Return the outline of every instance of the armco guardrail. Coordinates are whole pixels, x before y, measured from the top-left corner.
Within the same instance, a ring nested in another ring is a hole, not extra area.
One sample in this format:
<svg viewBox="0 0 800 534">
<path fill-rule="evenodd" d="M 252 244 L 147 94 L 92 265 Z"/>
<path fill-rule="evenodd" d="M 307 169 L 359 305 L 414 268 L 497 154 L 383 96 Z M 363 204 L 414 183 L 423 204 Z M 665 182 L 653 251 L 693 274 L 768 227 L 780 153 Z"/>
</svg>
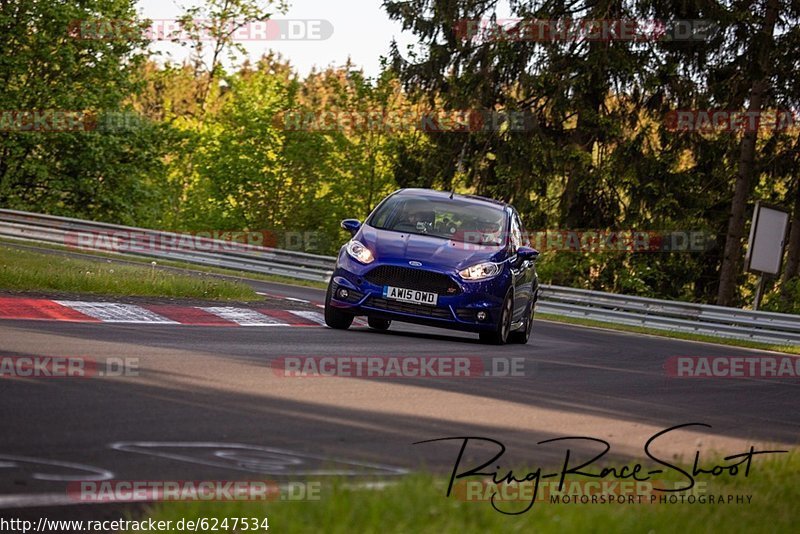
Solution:
<svg viewBox="0 0 800 534">
<path fill-rule="evenodd" d="M 181 261 L 217 267 L 222 267 L 313 281 L 327 281 L 332 272 L 334 260 L 330 257 L 245 244 L 153 230 L 10 210 L 0 210 L 0 236 L 9 238 L 50 243 L 71 246 L 78 248 L 121 253 L 167 260 Z"/>
<path fill-rule="evenodd" d="M 188 240 L 181 234 L 10 210 L 0 209 L 0 236 L 13 239 L 73 246 L 80 249 L 88 249 L 150 257 L 314 281 L 328 281 L 336 258 L 197 237 Z M 655 329 L 685 332 L 771 343 L 800 345 L 800 316 L 620 295 L 588 290 L 542 285 L 537 311 L 559 315 Z"/>
<path fill-rule="evenodd" d="M 572 317 L 650 328 L 725 337 L 770 343 L 800 345 L 800 316 L 767 312 L 759 312 L 739 309 L 621 295 L 578 289 L 553 286 L 543 286 L 537 311 Z"/>
</svg>

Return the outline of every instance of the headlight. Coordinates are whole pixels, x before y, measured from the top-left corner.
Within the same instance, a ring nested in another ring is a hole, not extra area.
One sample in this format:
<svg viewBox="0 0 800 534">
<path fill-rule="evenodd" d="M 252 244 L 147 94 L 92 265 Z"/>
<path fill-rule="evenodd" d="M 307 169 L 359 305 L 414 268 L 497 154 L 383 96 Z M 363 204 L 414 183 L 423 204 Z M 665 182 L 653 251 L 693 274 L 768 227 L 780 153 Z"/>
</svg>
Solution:
<svg viewBox="0 0 800 534">
<path fill-rule="evenodd" d="M 370 250 L 367 248 L 360 242 L 356 240 L 352 240 L 347 243 L 346 248 L 348 254 L 353 258 L 361 263 L 366 264 L 372 263 L 374 261 L 374 257 Z"/>
<path fill-rule="evenodd" d="M 480 280 L 490 278 L 500 273 L 501 269 L 501 264 L 490 262 L 485 262 L 466 268 L 458 273 L 460 277 L 466 280 Z"/>
</svg>

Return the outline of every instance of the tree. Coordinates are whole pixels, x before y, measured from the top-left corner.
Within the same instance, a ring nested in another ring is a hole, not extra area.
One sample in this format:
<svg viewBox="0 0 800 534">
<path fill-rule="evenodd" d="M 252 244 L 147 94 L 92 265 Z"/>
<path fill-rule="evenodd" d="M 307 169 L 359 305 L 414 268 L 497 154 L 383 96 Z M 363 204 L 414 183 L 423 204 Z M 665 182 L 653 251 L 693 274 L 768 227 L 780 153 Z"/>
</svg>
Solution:
<svg viewBox="0 0 800 534">
<path fill-rule="evenodd" d="M 94 128 L 97 121 L 114 114 L 125 113 L 123 101 L 136 87 L 137 81 L 132 74 L 142 62 L 145 40 L 138 32 L 144 24 L 137 19 L 133 0 L 88 0 L 76 3 L 22 0 L 15 2 L 0 2 L 0 110 L 4 110 L 3 130 L 0 134 L 0 205 L 55 213 L 74 214 L 109 220 L 116 219 L 128 222 L 147 215 L 146 201 L 157 195 L 150 185 L 158 182 L 160 128 L 147 122 L 134 122 L 135 134 L 113 128 Z M 26 112 L 83 118 L 77 131 L 19 131 L 15 117 L 22 117 Z M 128 32 L 100 37 L 92 32 L 102 25 L 112 30 L 109 21 L 127 21 Z"/>
<path fill-rule="evenodd" d="M 213 85 L 223 76 L 222 61 L 226 53 L 232 64 L 236 64 L 237 54 L 246 55 L 246 49 L 236 37 L 237 32 L 256 22 L 266 22 L 272 15 L 274 11 L 283 12 L 287 6 L 285 0 L 206 0 L 203 4 L 187 8 L 178 21 L 183 31 L 188 38 L 188 42 L 182 42 L 192 47 L 196 76 L 204 80 L 197 97 L 204 110 Z M 206 42 L 210 45 L 210 58 L 206 58 Z"/>
<path fill-rule="evenodd" d="M 752 183 L 757 171 L 756 160 L 758 128 L 749 128 L 744 133 L 740 142 L 738 165 L 730 211 L 730 216 L 720 272 L 720 278 L 717 305 L 728 306 L 734 304 L 737 279 L 741 267 L 742 241 L 744 236 L 746 207 L 751 194 Z M 766 0 L 762 24 L 751 42 L 747 55 L 751 58 L 748 71 L 752 84 L 750 88 L 748 100 L 748 114 L 760 114 L 770 99 L 770 81 L 773 62 L 774 38 L 775 27 L 778 20 L 780 5 L 779 0 Z"/>
</svg>

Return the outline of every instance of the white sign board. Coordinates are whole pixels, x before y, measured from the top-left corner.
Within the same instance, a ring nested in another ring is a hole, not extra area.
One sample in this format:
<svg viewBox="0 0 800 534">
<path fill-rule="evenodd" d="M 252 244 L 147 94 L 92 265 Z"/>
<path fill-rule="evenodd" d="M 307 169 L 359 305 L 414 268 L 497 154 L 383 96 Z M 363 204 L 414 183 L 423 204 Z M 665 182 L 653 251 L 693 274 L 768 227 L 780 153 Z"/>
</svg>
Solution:
<svg viewBox="0 0 800 534">
<path fill-rule="evenodd" d="M 785 235 L 789 217 L 787 212 L 756 203 L 749 239 L 746 261 L 749 270 L 767 274 L 779 274 L 781 266 L 784 248 Z"/>
</svg>

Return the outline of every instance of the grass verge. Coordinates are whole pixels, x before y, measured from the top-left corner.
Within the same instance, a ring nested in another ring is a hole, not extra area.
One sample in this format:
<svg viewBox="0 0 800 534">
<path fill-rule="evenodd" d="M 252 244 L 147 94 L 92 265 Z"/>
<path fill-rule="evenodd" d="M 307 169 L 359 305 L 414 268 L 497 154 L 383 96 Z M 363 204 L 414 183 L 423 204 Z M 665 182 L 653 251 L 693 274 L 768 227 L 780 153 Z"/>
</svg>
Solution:
<svg viewBox="0 0 800 534">
<path fill-rule="evenodd" d="M 272 502 L 162 503 L 148 510 L 146 516 L 157 520 L 172 521 L 174 526 L 180 520 L 218 519 L 244 517 L 267 518 L 272 531 L 294 533 L 323 531 L 333 533 L 442 532 L 532 532 L 551 533 L 574 532 L 653 532 L 657 533 L 776 532 L 796 531 L 796 505 L 800 500 L 800 486 L 796 482 L 796 475 L 800 468 L 800 455 L 794 453 L 754 459 L 749 475 L 723 476 L 698 475 L 696 488 L 690 492 L 670 494 L 683 501 L 660 503 L 658 499 L 663 493 L 642 492 L 644 502 L 604 503 L 553 503 L 540 487 L 540 497 L 528 512 L 515 516 L 499 514 L 486 499 L 493 489 L 481 497 L 466 499 L 466 492 L 445 497 L 447 481 L 445 477 L 422 474 L 410 475 L 380 490 L 350 489 L 341 481 L 323 484 L 318 500 L 297 502 L 282 500 Z M 513 503 L 507 511 L 525 509 L 529 496 Z M 568 492 L 577 493 L 575 483 L 589 479 L 568 477 Z M 720 495 L 727 501 L 728 495 L 743 496 L 743 502 L 717 502 Z M 690 494 L 696 496 L 693 503 L 688 503 Z M 716 499 L 714 505 L 708 502 L 711 495 Z M 584 486 L 584 494 L 593 490 Z M 655 502 L 650 502 L 650 495 L 655 495 Z M 721 461 L 722 466 L 734 463 Z"/>
<path fill-rule="evenodd" d="M 158 259 L 156 261 L 158 266 L 175 268 L 195 272 L 214 274 L 283 284 L 323 289 L 327 288 L 328 283 L 296 279 L 282 276 L 220 268 L 190 263 Z M 154 259 L 133 255 L 86 250 L 48 243 L 33 243 L 0 238 L 0 244 L 5 243 L 12 245 L 31 246 L 38 248 L 104 258 L 119 261 L 138 263 L 149 266 Z"/>
<path fill-rule="evenodd" d="M 800 354 L 800 346 L 784 345 L 777 345 L 752 341 L 734 339 L 698 334 L 653 329 L 629 325 L 624 325 L 593 320 L 563 316 L 536 312 L 536 318 L 550 321 L 594 327 L 626 332 L 645 334 L 676 339 L 706 342 L 721 345 L 725 345 L 796 354 Z"/>
<path fill-rule="evenodd" d="M 151 266 L 138 266 L 114 264 L 103 260 L 76 259 L 71 257 L 40 253 L 0 245 L 0 289 L 15 291 L 52 291 L 87 294 L 98 294 L 114 296 L 142 296 L 196 298 L 200 299 L 250 301 L 261 299 L 252 288 L 242 283 L 224 280 L 214 277 L 201 277 L 176 273 L 155 269 Z"/>
</svg>

